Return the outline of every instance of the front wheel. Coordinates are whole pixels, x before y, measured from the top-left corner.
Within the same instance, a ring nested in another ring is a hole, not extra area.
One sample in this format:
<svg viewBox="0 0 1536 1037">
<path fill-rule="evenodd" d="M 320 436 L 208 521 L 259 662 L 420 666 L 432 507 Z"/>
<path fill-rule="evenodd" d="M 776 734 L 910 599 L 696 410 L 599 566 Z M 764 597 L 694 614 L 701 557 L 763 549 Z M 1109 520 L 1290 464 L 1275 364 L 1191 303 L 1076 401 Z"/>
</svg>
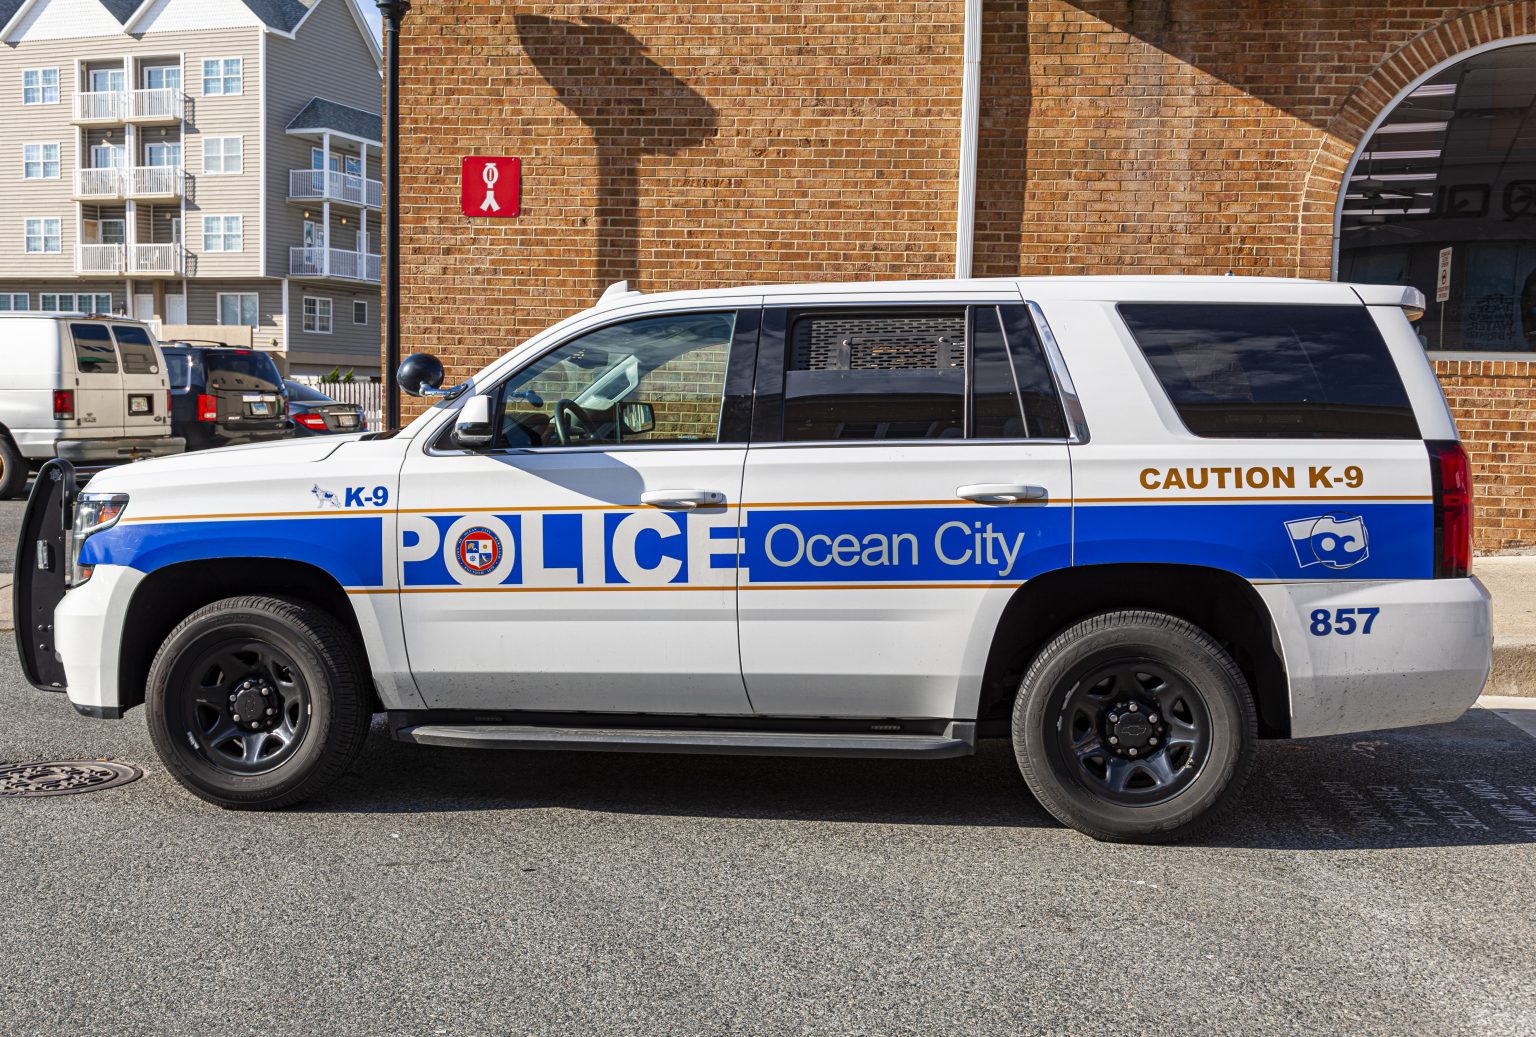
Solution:
<svg viewBox="0 0 1536 1037">
<path fill-rule="evenodd" d="M 195 795 L 226 808 L 274 809 L 295 804 L 318 793 L 348 769 L 362 748 L 370 722 L 365 667 L 352 635 L 328 613 L 302 601 L 260 596 L 226 598 L 196 611 L 173 630 L 158 651 L 149 673 L 146 696 L 149 729 L 158 754 L 172 775 Z"/>
<path fill-rule="evenodd" d="M 1214 822 L 1232 807 L 1251 769 L 1258 722 L 1247 682 L 1228 653 L 1199 627 L 1166 613 L 1126 610 L 1092 616 L 1063 631 L 1038 654 L 1023 679 L 1013 713 L 1013 741 L 1020 769 L 1033 795 L 1060 822 L 1102 841 L 1165 842 L 1191 835 Z"/>
</svg>

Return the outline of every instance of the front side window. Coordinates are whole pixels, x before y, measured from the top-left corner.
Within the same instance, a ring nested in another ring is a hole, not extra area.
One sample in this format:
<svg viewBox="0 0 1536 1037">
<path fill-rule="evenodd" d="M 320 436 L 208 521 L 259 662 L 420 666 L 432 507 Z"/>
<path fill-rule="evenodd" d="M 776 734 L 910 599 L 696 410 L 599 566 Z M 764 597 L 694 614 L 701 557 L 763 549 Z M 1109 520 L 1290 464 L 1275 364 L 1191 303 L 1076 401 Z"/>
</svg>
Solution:
<svg viewBox="0 0 1536 1037">
<path fill-rule="evenodd" d="M 55 68 L 23 70 L 23 104 L 30 105 L 59 103 L 60 99 L 59 84 L 59 70 Z"/>
<path fill-rule="evenodd" d="M 24 175 L 25 179 L 57 179 L 61 176 L 60 147 L 58 143 L 23 144 Z"/>
<path fill-rule="evenodd" d="M 106 374 L 117 373 L 119 368 L 111 334 L 106 326 L 101 324 L 77 324 L 70 325 L 78 370 L 83 374 Z"/>
<path fill-rule="evenodd" d="M 2 293 L 0 297 L 0 312 L 12 312 L 27 311 L 29 307 L 29 296 L 24 293 Z"/>
<path fill-rule="evenodd" d="M 332 330 L 332 299 L 320 297 L 304 297 L 302 302 L 303 314 L 303 331 L 313 333 L 330 334 Z"/>
<path fill-rule="evenodd" d="M 498 446 L 511 448 L 718 442 L 729 355 L 737 315 L 728 312 L 679 314 L 643 318 L 599 329 L 567 342 L 511 377 L 500 389 Z"/>
<path fill-rule="evenodd" d="M 1188 430 L 1198 436 L 1218 438 L 1417 438 L 1419 428 L 1395 363 L 1366 307 L 1358 305 L 1226 305 L 1187 303 L 1121 303 L 1118 310 Z"/>
<path fill-rule="evenodd" d="M 203 223 L 204 252 L 238 252 L 243 250 L 243 216 L 204 216 Z"/>
<path fill-rule="evenodd" d="M 222 96 L 241 95 L 243 87 L 243 58 L 213 58 L 202 61 L 203 93 L 207 96 Z"/>
<path fill-rule="evenodd" d="M 205 173 L 214 174 L 239 173 L 242 171 L 242 158 L 243 146 L 241 137 L 208 137 L 203 140 L 204 156 L 203 169 Z"/>
<path fill-rule="evenodd" d="M 255 328 L 259 326 L 259 297 L 257 293 L 222 293 L 217 296 L 218 310 L 218 323 L 222 325 L 242 325 Z"/>
<path fill-rule="evenodd" d="M 62 249 L 62 220 L 58 218 L 33 218 L 25 220 L 24 227 L 25 240 L 24 249 L 25 253 L 42 254 L 60 253 Z"/>
</svg>

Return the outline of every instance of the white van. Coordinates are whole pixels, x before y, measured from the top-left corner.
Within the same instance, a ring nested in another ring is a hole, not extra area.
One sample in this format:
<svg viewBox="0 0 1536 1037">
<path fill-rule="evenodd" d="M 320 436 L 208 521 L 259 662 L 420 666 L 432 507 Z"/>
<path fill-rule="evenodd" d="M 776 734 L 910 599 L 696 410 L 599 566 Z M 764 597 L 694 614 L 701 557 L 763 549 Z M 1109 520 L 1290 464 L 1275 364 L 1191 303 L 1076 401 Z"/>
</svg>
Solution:
<svg viewBox="0 0 1536 1037">
<path fill-rule="evenodd" d="M 617 290 L 447 391 L 433 357 L 408 358 L 399 383 L 442 400 L 400 432 L 233 447 L 113 470 L 77 494 L 67 461 L 40 473 L 20 538 L 34 565 L 17 566 L 18 655 L 33 685 L 62 692 L 86 716 L 117 717 L 141 702 L 165 770 L 203 799 L 241 809 L 281 807 L 312 795 L 350 766 L 379 712 L 396 739 L 431 746 L 944 758 L 971 753 L 980 738 L 1010 738 L 1027 787 L 1058 820 L 1101 839 L 1159 841 L 1191 834 L 1231 809 L 1255 763 L 1255 742 L 1451 722 L 1475 701 L 1491 665 L 1490 598 L 1470 572 L 1472 500 L 1468 458 L 1411 322 L 1424 303 L 1414 288 L 1240 278 L 1069 278 L 755 287 L 650 295 Z"/>
<path fill-rule="evenodd" d="M 171 435 L 169 384 L 163 355 L 143 322 L 74 314 L 21 312 L 0 314 L 0 452 L 0 500 L 20 495 L 32 470 L 56 456 L 86 467 L 103 466 L 182 452 L 185 440 Z"/>
</svg>

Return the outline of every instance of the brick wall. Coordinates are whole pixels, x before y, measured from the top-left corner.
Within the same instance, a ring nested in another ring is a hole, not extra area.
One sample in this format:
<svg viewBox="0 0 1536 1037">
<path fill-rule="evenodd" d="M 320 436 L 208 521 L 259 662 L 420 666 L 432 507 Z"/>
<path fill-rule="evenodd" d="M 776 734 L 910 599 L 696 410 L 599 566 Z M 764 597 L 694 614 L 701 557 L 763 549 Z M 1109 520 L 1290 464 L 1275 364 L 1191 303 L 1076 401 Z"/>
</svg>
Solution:
<svg viewBox="0 0 1536 1037">
<path fill-rule="evenodd" d="M 946 276 L 952 270 L 963 0 L 580 4 L 437 0 L 415 6 L 405 24 L 402 55 L 403 322 L 406 350 L 430 349 L 461 374 L 594 299 L 608 281 L 628 278 L 647 290 L 768 281 Z M 1440 60 L 1486 41 L 1536 32 L 1536 0 L 1492 4 L 1370 3 L 1358 0 L 986 0 L 975 268 L 977 275 L 1188 272 L 1330 276 L 1334 209 L 1343 172 L 1366 126 L 1399 90 Z M 1523 428 L 1536 411 L 1516 394 L 1528 365 L 1458 361 L 1440 368 L 1475 459 L 1483 503 L 1479 547 L 1536 543 L 1536 498 L 1519 481 L 1536 468 L 1536 448 Z M 523 216 L 515 221 L 467 220 L 458 213 L 458 159 L 465 154 L 515 154 L 524 160 Z"/>
</svg>

